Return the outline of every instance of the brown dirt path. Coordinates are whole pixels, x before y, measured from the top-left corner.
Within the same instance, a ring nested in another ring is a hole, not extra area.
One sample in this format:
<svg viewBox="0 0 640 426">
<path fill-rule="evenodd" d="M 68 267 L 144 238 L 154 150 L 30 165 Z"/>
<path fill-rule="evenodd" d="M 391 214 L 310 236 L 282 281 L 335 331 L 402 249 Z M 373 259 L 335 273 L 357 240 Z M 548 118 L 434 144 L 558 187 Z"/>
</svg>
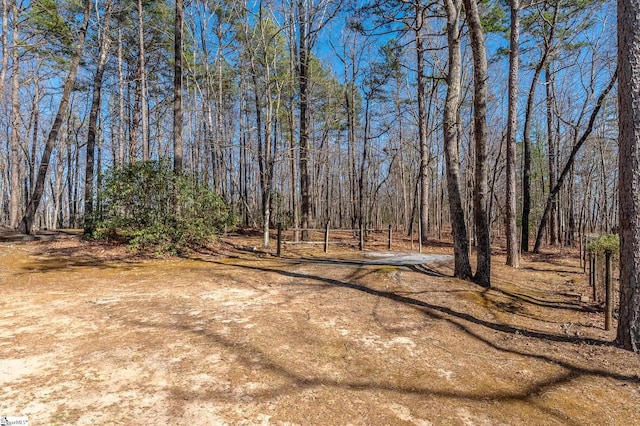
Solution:
<svg viewBox="0 0 640 426">
<path fill-rule="evenodd" d="M 488 291 L 449 277 L 450 267 L 333 265 L 329 262 L 308 262 L 289 252 L 286 260 L 238 252 L 231 257 L 202 255 L 189 259 L 142 259 L 117 248 L 65 238 L 52 241 L 3 241 L 0 249 L 0 415 L 29 416 L 30 424 L 323 425 L 423 425 L 640 424 L 640 357 L 607 345 L 614 335 L 602 329 L 602 317 L 573 295 L 584 289 L 584 277 L 573 259 L 526 260 L 517 272 L 502 266 L 502 259 L 496 258 L 494 288 Z M 335 255 L 353 258 L 354 253 Z"/>
</svg>

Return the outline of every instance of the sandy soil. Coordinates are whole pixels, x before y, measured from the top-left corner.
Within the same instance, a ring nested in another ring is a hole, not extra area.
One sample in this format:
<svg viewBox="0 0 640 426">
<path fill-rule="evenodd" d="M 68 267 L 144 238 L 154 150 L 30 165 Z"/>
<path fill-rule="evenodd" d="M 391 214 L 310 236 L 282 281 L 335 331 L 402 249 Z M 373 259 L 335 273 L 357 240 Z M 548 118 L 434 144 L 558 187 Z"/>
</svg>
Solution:
<svg viewBox="0 0 640 426">
<path fill-rule="evenodd" d="M 451 264 L 393 266 L 360 264 L 347 260 L 362 259 L 356 251 L 332 250 L 332 260 L 317 250 L 286 250 L 284 258 L 234 249 L 259 243 L 231 240 L 220 250 L 179 259 L 140 258 L 119 247 L 88 243 L 69 236 L 48 241 L 28 241 L 6 238 L 0 245 L 0 416 L 28 416 L 30 424 L 321 425 L 427 425 L 640 424 L 640 357 L 608 345 L 615 333 L 603 331 L 603 315 L 579 297 L 589 293 L 577 259 L 556 255 L 526 259 L 518 271 L 502 266 L 504 258 L 495 256 L 493 289 L 489 290 L 451 278 Z M 425 252 L 452 254 L 449 247 L 425 247 Z"/>
</svg>

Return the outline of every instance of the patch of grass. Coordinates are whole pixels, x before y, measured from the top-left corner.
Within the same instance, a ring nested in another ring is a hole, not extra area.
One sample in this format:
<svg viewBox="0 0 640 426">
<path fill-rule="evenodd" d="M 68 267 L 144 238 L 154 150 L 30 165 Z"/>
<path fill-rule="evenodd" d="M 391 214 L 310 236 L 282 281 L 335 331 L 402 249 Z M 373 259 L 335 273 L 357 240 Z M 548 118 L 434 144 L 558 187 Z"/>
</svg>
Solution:
<svg viewBox="0 0 640 426">
<path fill-rule="evenodd" d="M 376 266 L 375 268 L 375 272 L 381 274 L 389 274 L 397 271 L 401 268 L 397 266 L 385 265 L 383 266 Z"/>
</svg>

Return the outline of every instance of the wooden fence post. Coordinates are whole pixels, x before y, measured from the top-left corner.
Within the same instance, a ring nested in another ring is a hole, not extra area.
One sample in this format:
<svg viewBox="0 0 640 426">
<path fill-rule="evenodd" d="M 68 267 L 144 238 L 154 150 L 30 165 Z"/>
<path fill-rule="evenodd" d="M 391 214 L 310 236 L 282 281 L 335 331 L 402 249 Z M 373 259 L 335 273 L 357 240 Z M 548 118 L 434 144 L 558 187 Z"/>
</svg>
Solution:
<svg viewBox="0 0 640 426">
<path fill-rule="evenodd" d="M 596 268 L 597 262 L 595 253 L 589 253 L 589 264 L 590 284 L 592 287 L 593 297 L 593 301 L 597 303 L 597 279 Z"/>
<path fill-rule="evenodd" d="M 593 256 L 593 255 L 590 251 L 589 254 L 589 287 L 593 287 L 593 269 L 591 265 L 591 259 Z M 586 262 L 585 265 L 586 267 Z"/>
<path fill-rule="evenodd" d="M 282 225 L 283 224 L 279 223 L 277 225 L 277 257 L 281 257 L 281 251 L 282 233 Z"/>
<path fill-rule="evenodd" d="M 363 251 L 364 247 L 364 228 L 362 223 L 360 224 L 359 235 L 359 250 L 362 251 Z"/>
<path fill-rule="evenodd" d="M 387 248 L 390 252 L 391 249 L 392 241 L 392 226 L 393 225 L 389 224 L 388 229 L 388 241 Z"/>
<path fill-rule="evenodd" d="M 581 265 L 583 269 L 583 273 L 586 273 L 586 236 L 580 236 L 579 241 L 579 247 L 580 253 Z"/>
<path fill-rule="evenodd" d="M 327 222 L 325 230 L 324 241 L 324 253 L 327 253 L 328 251 L 329 239 L 329 222 Z"/>
<path fill-rule="evenodd" d="M 611 276 L 611 262 L 612 254 L 608 249 L 605 253 L 605 320 L 605 330 L 612 330 L 613 310 L 613 286 Z"/>
</svg>

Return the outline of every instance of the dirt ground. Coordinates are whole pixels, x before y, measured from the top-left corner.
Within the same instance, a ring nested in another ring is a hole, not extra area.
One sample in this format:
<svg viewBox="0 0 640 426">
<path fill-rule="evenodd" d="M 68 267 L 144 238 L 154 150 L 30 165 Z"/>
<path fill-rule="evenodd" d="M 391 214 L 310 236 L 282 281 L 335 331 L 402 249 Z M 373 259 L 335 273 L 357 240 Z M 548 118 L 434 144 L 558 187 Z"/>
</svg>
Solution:
<svg viewBox="0 0 640 426">
<path fill-rule="evenodd" d="M 0 240 L 0 416 L 27 416 L 31 425 L 73 424 L 250 425 L 625 425 L 640 424 L 640 356 L 610 346 L 615 333 L 604 331 L 604 315 L 583 297 L 591 293 L 577 258 L 559 254 L 524 258 L 521 269 L 506 268 L 499 252 L 494 259 L 493 289 L 487 290 L 451 277 L 451 262 L 424 265 L 392 266 L 359 264 L 360 253 L 345 247 L 336 247 L 326 256 L 320 248 L 287 247 L 281 259 L 254 249 L 260 239 L 227 237 L 213 251 L 176 259 L 141 257 L 115 246 L 80 241 L 76 236 L 53 235 L 30 242 L 11 235 Z M 448 245 L 426 246 L 425 253 L 453 254 Z M 392 250 L 409 250 L 399 242 Z"/>
</svg>

